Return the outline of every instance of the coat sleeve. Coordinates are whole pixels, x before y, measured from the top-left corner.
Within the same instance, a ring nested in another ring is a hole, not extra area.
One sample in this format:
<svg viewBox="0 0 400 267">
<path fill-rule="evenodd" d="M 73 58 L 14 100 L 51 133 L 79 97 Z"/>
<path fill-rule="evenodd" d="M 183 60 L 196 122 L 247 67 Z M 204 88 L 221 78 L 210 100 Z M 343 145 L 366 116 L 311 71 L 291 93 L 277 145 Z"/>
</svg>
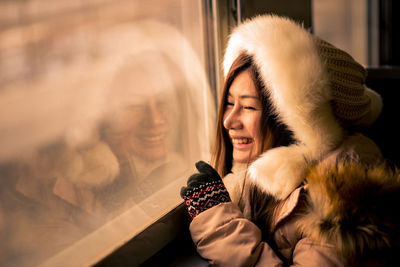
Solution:
<svg viewBox="0 0 400 267">
<path fill-rule="evenodd" d="M 261 241 L 261 231 L 257 226 L 243 216 L 238 207 L 231 202 L 220 204 L 201 213 L 193 219 L 190 225 L 190 231 L 194 242 L 200 255 L 209 261 L 212 265 L 221 266 L 255 266 L 261 254 L 266 254 L 265 259 L 268 259 L 265 266 L 281 266 L 281 261 L 267 244 Z"/>
<path fill-rule="evenodd" d="M 280 259 L 271 247 L 267 243 L 262 241 L 262 234 L 260 229 L 249 220 L 244 217 L 238 207 L 229 201 L 228 203 L 223 203 L 203 212 L 194 218 L 190 226 L 190 231 L 194 242 L 200 255 L 209 261 L 212 265 L 219 266 L 285 266 L 284 262 Z M 293 254 L 293 266 L 342 266 L 339 260 L 334 256 L 332 247 L 316 245 L 306 239 L 301 239 L 296 245 Z"/>
<path fill-rule="evenodd" d="M 329 244 L 318 244 L 314 242 L 308 238 L 304 238 L 298 241 L 293 253 L 293 261 L 292 266 L 305 266 L 312 267 L 329 266 L 341 267 L 346 265 L 343 260 L 336 254 L 334 246 Z"/>
</svg>

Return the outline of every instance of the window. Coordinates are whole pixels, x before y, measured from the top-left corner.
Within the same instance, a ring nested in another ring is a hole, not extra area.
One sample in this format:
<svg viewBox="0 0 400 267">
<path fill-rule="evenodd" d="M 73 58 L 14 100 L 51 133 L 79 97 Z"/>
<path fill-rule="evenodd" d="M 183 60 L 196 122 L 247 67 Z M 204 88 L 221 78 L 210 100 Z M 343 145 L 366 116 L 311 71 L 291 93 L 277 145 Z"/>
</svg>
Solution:
<svg viewBox="0 0 400 267">
<path fill-rule="evenodd" d="M 313 0 L 313 27 L 314 33 L 329 42 L 353 56 L 356 60 L 365 66 L 377 63 L 376 54 L 376 45 L 377 37 L 368 42 L 369 34 L 377 30 L 376 17 L 377 13 L 377 9 L 371 10 L 371 14 L 376 15 L 371 17 L 370 24 L 371 27 L 368 26 L 368 4 L 369 0 L 354 0 L 350 1 L 344 0 Z M 374 55 L 369 56 L 369 48 L 374 50 Z"/>
<path fill-rule="evenodd" d="M 57 1 L 47 0 L 15 1 L 7 0 L 0 2 L 0 229 L 0 265 L 22 266 L 31 265 L 57 266 L 61 263 L 77 266 L 91 265 L 134 236 L 180 203 L 179 190 L 194 169 L 194 162 L 200 159 L 207 160 L 210 154 L 210 138 L 215 120 L 215 105 L 204 72 L 204 50 L 202 12 L 200 1 L 171 0 L 165 1 L 87 0 L 67 0 Z"/>
<path fill-rule="evenodd" d="M 393 38 L 395 35 L 395 26 L 398 19 L 397 15 L 399 8 L 398 1 L 386 0 L 356 0 L 350 1 L 340 0 L 336 1 L 330 0 L 314 0 L 312 3 L 313 29 L 316 34 L 331 43 L 347 52 L 351 55 L 359 62 L 366 67 L 376 69 L 382 66 L 398 66 L 399 62 L 397 38 Z"/>
</svg>

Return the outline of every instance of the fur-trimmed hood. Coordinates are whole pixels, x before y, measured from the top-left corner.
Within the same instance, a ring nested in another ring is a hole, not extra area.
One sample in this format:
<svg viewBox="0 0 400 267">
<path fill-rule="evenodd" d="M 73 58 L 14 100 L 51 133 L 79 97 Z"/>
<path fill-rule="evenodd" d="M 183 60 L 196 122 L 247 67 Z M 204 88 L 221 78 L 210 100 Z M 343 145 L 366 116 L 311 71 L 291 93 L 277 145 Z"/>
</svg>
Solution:
<svg viewBox="0 0 400 267">
<path fill-rule="evenodd" d="M 356 259 L 360 255 L 364 256 L 373 253 L 379 253 L 397 246 L 398 247 L 399 232 L 397 226 L 400 222 L 398 203 L 400 203 L 400 174 L 396 168 L 390 167 L 385 163 L 377 163 L 373 166 L 365 166 L 356 158 L 335 161 L 323 161 L 312 167 L 307 175 L 308 203 L 305 216 L 301 217 L 298 223 L 303 233 L 318 242 L 334 244 L 339 253 L 347 259 Z"/>
<path fill-rule="evenodd" d="M 293 133 L 296 143 L 287 147 L 280 147 L 268 150 L 250 166 L 249 171 L 250 177 L 266 192 L 279 199 L 285 199 L 304 179 L 308 163 L 320 158 L 340 145 L 343 140 L 345 132 L 331 105 L 336 96 L 332 92 L 331 74 L 328 70 L 326 62 L 321 56 L 320 44 L 327 44 L 311 34 L 305 29 L 290 19 L 271 15 L 263 15 L 247 21 L 236 28 L 230 37 L 224 59 L 224 71 L 226 75 L 235 59 L 242 53 L 251 56 L 258 70 L 278 121 L 286 125 Z M 368 109 L 366 114 L 362 114 L 365 119 L 361 124 L 369 125 L 376 119 L 380 112 L 382 104 L 379 95 L 360 85 L 361 90 L 357 94 L 366 101 Z M 346 53 L 345 60 L 351 62 L 351 66 L 360 71 L 360 82 L 365 78 L 365 70 Z M 335 50 L 336 48 L 326 47 Z"/>
</svg>

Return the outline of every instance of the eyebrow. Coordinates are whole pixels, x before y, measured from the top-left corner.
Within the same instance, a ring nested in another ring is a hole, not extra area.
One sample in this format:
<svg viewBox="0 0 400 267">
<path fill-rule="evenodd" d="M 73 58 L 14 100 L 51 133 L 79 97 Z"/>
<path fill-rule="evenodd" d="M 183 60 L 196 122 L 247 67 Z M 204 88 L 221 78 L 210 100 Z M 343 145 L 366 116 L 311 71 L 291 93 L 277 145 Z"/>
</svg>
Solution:
<svg viewBox="0 0 400 267">
<path fill-rule="evenodd" d="M 250 95 L 242 95 L 238 97 L 241 99 L 243 99 L 250 98 L 259 100 L 259 97 L 258 96 Z M 232 97 L 232 96 L 229 92 L 228 94 L 228 98 L 229 96 Z"/>
</svg>

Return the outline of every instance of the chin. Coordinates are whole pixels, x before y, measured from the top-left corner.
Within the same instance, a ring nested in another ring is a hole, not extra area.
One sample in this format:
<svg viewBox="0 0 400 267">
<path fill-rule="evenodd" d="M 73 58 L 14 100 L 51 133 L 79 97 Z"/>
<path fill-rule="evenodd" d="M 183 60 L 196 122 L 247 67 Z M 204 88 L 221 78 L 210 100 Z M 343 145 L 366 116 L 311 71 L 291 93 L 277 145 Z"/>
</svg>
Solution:
<svg viewBox="0 0 400 267">
<path fill-rule="evenodd" d="M 236 154 L 233 155 L 233 160 L 238 163 L 250 163 L 257 159 L 258 157 L 258 155 L 253 155 L 253 156 L 249 153 L 237 153 L 239 154 L 234 155 Z"/>
<path fill-rule="evenodd" d="M 238 163 L 247 163 L 252 161 L 252 160 L 248 158 L 250 158 L 249 155 L 236 155 L 238 156 L 233 156 L 233 160 Z"/>
<path fill-rule="evenodd" d="M 163 149 L 153 150 L 150 149 L 150 150 L 139 151 L 138 155 L 149 161 L 155 160 L 159 160 L 165 158 L 167 154 L 167 151 Z"/>
</svg>

